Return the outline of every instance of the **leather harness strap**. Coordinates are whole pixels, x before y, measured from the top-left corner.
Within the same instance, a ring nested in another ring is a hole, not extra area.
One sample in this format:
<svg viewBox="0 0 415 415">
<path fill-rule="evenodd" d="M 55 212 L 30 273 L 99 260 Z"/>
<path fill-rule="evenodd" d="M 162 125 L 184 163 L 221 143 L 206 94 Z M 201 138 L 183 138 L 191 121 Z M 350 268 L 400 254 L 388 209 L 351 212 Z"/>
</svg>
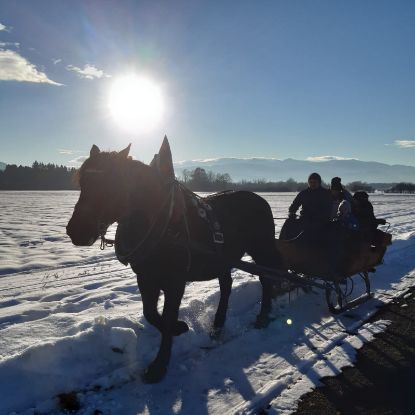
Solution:
<svg viewBox="0 0 415 415">
<path fill-rule="evenodd" d="M 105 238 L 105 235 L 107 227 L 102 226 L 101 233 L 101 249 L 105 249 L 106 246 L 115 246 L 116 253 L 118 260 L 126 265 L 132 262 L 136 263 L 144 260 L 163 240 L 182 247 L 187 250 L 188 256 L 187 270 L 190 271 L 192 252 L 195 252 L 214 255 L 218 257 L 223 257 L 224 236 L 222 232 L 221 226 L 211 205 L 176 180 L 167 184 L 169 187 L 168 195 L 156 215 L 153 216 L 152 222 L 148 230 L 142 239 L 131 249 L 125 253 L 121 252 L 121 238 L 117 228 L 117 235 L 115 240 Z M 197 209 L 198 216 L 207 223 L 211 231 L 214 250 L 204 244 L 191 240 L 190 235 L 186 205 L 185 200 L 185 195 L 187 195 L 195 209 Z M 170 226 L 178 223 L 182 221 L 185 233 L 185 237 L 169 234 Z M 122 228 L 123 220 L 117 225 Z"/>
</svg>

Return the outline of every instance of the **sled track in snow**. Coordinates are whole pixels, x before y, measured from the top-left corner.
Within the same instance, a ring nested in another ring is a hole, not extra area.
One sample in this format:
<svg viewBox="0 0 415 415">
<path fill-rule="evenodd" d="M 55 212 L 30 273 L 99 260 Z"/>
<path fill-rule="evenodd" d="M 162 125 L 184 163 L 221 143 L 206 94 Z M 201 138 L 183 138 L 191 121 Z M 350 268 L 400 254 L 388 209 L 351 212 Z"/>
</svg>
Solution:
<svg viewBox="0 0 415 415">
<path fill-rule="evenodd" d="M 122 281 L 126 276 L 116 278 L 121 273 L 128 273 L 132 276 L 132 280 L 135 281 L 135 274 L 129 269 L 121 269 L 119 263 L 112 258 L 99 261 L 101 262 L 89 261 L 75 264 L 65 265 L 55 268 L 48 267 L 43 269 L 38 269 L 30 271 L 24 271 L 8 275 L 1 276 L 0 279 L 5 288 L 0 288 L 0 297 L 7 297 L 16 295 L 17 291 L 19 294 L 32 292 L 34 290 L 42 290 L 46 288 L 51 289 L 67 287 L 80 287 L 96 280 L 98 275 L 102 275 L 102 283 L 109 281 Z M 17 279 L 22 280 L 21 285 L 15 285 Z M 72 269 L 74 269 L 73 275 L 69 272 L 63 272 Z M 34 281 L 26 281 L 34 277 L 37 279 Z M 102 267 L 108 267 L 108 269 L 103 270 Z M 95 268 L 100 268 L 99 272 Z M 58 275 L 64 273 L 65 276 Z"/>
</svg>

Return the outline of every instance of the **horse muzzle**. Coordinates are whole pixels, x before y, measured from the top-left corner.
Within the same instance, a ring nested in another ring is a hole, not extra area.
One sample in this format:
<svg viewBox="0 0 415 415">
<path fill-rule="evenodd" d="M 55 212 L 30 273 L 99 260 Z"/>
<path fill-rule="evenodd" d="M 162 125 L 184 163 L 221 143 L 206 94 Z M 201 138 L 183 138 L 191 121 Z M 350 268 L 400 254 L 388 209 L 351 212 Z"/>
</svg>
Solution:
<svg viewBox="0 0 415 415">
<path fill-rule="evenodd" d="M 66 232 L 69 237 L 74 245 L 79 246 L 90 246 L 94 244 L 100 235 L 98 226 L 86 221 L 76 221 L 73 216 L 66 227 Z"/>
</svg>

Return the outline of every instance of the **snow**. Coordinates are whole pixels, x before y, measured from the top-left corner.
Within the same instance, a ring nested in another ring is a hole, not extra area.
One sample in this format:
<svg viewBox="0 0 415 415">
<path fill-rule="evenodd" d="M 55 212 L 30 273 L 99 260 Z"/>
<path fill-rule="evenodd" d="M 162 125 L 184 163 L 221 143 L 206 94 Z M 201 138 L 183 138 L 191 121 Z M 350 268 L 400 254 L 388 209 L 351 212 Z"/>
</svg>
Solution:
<svg viewBox="0 0 415 415">
<path fill-rule="evenodd" d="M 294 411 L 300 397 L 318 385 L 321 377 L 336 374 L 353 363 L 357 349 L 387 327 L 388 321 L 367 322 L 380 306 L 407 292 L 415 283 L 415 197 L 409 196 L 375 194 L 371 198 L 377 215 L 389 221 L 394 240 L 385 257 L 385 262 L 371 278 L 374 299 L 337 316 L 330 315 L 322 291 L 291 293 L 274 300 L 273 321 L 267 329 L 255 330 L 252 324 L 259 309 L 260 285 L 256 278 L 237 270 L 233 272 L 234 282 L 224 335 L 220 342 L 213 341 L 208 335 L 219 298 L 217 280 L 188 284 L 180 310 L 180 318 L 188 323 L 190 331 L 174 340 L 171 362 L 165 379 L 155 386 L 142 383 L 140 375 L 154 356 L 159 344 L 159 333 L 145 321 L 134 274 L 115 259 L 112 248 L 101 252 L 98 243 L 91 247 L 74 247 L 64 233 L 66 225 L 78 196 L 78 192 L 0 192 L 0 392 L 0 414 L 61 414 L 58 394 L 75 392 L 80 404 L 79 414 L 166 414 L 170 413 L 199 414 L 252 414 L 265 407 L 269 414 L 288 414 Z M 262 194 L 270 202 L 275 218 L 284 218 L 294 194 Z M 283 223 L 283 219 L 276 219 L 277 232 Z M 356 277 L 357 289 L 364 290 Z"/>
</svg>

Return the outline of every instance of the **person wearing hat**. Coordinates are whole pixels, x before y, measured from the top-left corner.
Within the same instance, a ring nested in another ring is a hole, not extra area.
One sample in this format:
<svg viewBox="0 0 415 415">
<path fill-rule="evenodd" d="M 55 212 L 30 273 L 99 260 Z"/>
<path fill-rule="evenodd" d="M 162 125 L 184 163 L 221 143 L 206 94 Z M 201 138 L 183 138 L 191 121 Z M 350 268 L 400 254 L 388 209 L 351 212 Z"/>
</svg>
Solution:
<svg viewBox="0 0 415 415">
<path fill-rule="evenodd" d="M 334 177 L 331 181 L 330 192 L 331 190 L 332 199 L 331 220 L 338 221 L 342 225 L 352 230 L 358 230 L 358 222 L 352 211 L 352 206 L 354 202 L 351 194 L 341 183 L 341 177 Z"/>
<path fill-rule="evenodd" d="M 349 205 L 349 211 L 351 211 L 351 207 L 353 202 L 353 198 L 350 192 L 342 185 L 340 177 L 334 177 L 331 181 L 330 189 L 332 196 L 333 201 L 331 213 L 331 219 L 338 217 L 340 212 L 339 207 L 342 202 L 346 202 L 342 205 Z"/>
<path fill-rule="evenodd" d="M 292 203 L 289 208 L 289 217 L 294 218 L 301 205 L 300 218 L 304 225 L 304 229 L 312 229 L 316 230 L 322 226 L 326 225 L 330 219 L 332 204 L 332 199 L 330 191 L 321 186 L 321 176 L 317 173 L 311 173 L 308 178 L 308 188 L 299 192 Z"/>
</svg>

